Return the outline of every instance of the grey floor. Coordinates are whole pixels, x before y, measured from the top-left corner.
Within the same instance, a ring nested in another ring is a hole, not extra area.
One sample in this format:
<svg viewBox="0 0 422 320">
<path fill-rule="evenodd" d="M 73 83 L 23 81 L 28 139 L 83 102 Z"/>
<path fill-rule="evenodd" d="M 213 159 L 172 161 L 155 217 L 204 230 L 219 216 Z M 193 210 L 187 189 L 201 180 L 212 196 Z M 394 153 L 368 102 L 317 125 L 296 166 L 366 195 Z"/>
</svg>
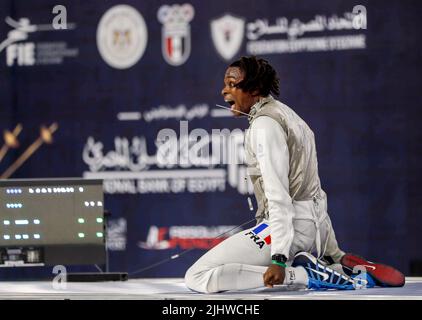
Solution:
<svg viewBox="0 0 422 320">
<path fill-rule="evenodd" d="M 348 291 L 318 291 L 289 288 L 282 286 L 272 289 L 261 289 L 213 294 L 200 294 L 189 291 L 185 286 L 182 279 L 176 278 L 161 278 L 159 279 L 135 279 L 123 282 L 66 283 L 67 288 L 54 288 L 52 282 L 2 282 L 0 286 L 0 299 L 53 299 L 102 300 L 106 299 L 119 300 L 145 299 L 150 300 L 174 299 L 181 300 L 185 299 L 218 300 L 232 299 L 239 300 L 245 299 L 252 300 L 270 299 L 283 300 L 341 300 L 345 299 L 370 300 L 394 300 L 409 299 L 422 300 L 422 278 L 406 278 L 406 285 L 401 288 L 377 288 Z"/>
</svg>

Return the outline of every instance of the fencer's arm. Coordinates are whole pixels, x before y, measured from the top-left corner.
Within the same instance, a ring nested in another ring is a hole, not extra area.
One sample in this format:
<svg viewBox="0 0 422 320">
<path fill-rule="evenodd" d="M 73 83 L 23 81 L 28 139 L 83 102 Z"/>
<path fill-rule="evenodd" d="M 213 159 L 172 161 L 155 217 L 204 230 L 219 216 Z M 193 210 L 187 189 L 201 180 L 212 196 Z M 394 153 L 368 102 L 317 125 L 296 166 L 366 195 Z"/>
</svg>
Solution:
<svg viewBox="0 0 422 320">
<path fill-rule="evenodd" d="M 289 169 L 289 153 L 286 140 L 286 133 L 278 123 L 273 119 L 267 116 L 260 116 L 252 123 L 251 132 L 251 144 L 252 150 L 256 155 L 263 179 L 265 196 L 268 200 L 269 214 L 269 221 L 271 233 L 271 255 L 278 254 L 282 254 L 289 258 L 289 252 L 294 236 L 293 220 L 294 213 L 294 209 L 289 192 L 289 181 L 288 177 Z"/>
</svg>

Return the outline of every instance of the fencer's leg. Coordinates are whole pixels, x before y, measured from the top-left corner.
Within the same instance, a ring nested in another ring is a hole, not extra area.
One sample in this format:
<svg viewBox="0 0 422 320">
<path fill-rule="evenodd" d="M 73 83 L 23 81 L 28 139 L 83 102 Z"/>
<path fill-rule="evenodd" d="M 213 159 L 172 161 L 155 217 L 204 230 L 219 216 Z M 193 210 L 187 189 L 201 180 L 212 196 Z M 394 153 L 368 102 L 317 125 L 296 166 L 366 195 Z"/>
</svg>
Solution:
<svg viewBox="0 0 422 320">
<path fill-rule="evenodd" d="M 187 270 L 185 277 L 185 283 L 191 289 L 198 292 L 207 293 L 218 292 L 228 290 L 235 290 L 253 288 L 263 286 L 263 274 L 270 262 L 270 248 L 268 245 L 258 244 L 248 234 L 253 228 L 242 231 L 228 238 L 207 252 Z"/>
<path fill-rule="evenodd" d="M 203 293 L 213 293 L 231 290 L 242 290 L 263 287 L 263 275 L 268 267 L 234 263 L 229 263 L 207 269 L 202 265 L 194 265 L 186 272 L 185 281 L 187 287 L 195 291 Z"/>
<path fill-rule="evenodd" d="M 266 243 L 265 239 L 269 234 L 269 228 L 257 234 L 253 232 L 261 225 L 242 231 L 225 240 L 202 256 L 186 273 L 185 280 L 186 286 L 195 291 L 203 293 L 211 293 L 232 290 L 240 290 L 264 287 L 263 275 L 271 262 L 271 254 L 270 245 Z M 308 280 L 305 272 L 300 269 L 297 274 L 295 268 L 286 268 L 286 275 L 285 284 L 299 284 L 306 285 Z"/>
</svg>

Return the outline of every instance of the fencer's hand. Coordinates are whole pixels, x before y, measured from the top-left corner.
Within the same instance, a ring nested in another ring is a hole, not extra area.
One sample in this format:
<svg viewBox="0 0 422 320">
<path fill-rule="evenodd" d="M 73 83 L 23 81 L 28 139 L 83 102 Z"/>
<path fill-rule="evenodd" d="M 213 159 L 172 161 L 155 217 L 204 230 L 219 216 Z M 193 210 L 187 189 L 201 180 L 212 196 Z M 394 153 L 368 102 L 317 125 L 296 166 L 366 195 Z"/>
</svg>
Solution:
<svg viewBox="0 0 422 320">
<path fill-rule="evenodd" d="M 285 268 L 281 266 L 275 264 L 271 264 L 266 271 L 263 276 L 265 286 L 271 288 L 275 285 L 284 283 L 283 282 L 285 277 Z"/>
</svg>

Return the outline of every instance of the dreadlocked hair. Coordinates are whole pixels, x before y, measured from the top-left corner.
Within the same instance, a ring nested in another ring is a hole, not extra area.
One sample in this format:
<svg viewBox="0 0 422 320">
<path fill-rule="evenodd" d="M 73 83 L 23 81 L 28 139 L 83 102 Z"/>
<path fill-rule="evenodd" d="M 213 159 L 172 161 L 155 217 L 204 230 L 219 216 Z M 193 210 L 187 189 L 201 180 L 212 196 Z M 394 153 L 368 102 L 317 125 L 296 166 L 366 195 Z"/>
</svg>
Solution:
<svg viewBox="0 0 422 320">
<path fill-rule="evenodd" d="M 250 56 L 248 57 L 244 56 L 239 59 L 231 64 L 230 67 L 237 67 L 241 69 L 244 73 L 244 79 L 236 85 L 236 86 L 246 92 L 252 93 L 258 91 L 258 95 L 265 96 L 271 94 L 278 96 L 280 92 L 279 85 L 279 79 L 276 72 L 272 66 L 265 60 L 261 58 L 257 58 L 256 56 Z"/>
</svg>

